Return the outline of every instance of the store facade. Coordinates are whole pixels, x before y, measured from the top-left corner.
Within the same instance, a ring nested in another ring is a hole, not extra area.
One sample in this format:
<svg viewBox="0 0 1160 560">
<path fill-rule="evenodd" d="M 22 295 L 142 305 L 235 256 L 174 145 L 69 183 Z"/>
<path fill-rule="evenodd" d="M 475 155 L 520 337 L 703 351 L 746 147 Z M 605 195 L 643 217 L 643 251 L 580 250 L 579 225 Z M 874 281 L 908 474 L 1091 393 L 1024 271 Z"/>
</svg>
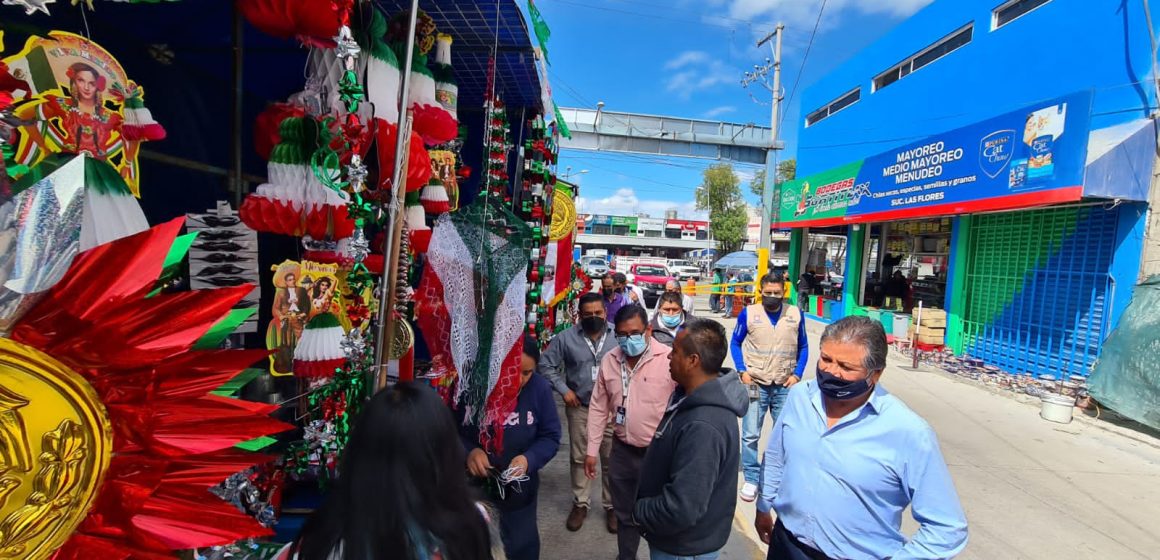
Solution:
<svg viewBox="0 0 1160 560">
<path fill-rule="evenodd" d="M 812 290 L 806 309 L 817 318 L 831 320 L 849 315 L 898 316 L 904 325 L 918 308 L 944 310 L 947 316 L 945 327 L 929 332 L 950 348 L 1017 374 L 1083 375 L 1092 368 L 1102 343 L 1128 302 L 1139 269 L 1155 138 L 1150 121 L 1091 131 L 1092 93 L 1079 92 L 1036 103 L 954 130 L 924 138 L 847 165 L 784 184 L 774 225 L 794 227 L 790 270 L 797 274 L 824 271 L 828 286 Z M 819 240 L 845 231 L 845 263 L 833 263 L 832 251 L 818 251 Z M 887 333 L 907 337 L 907 329 L 893 323 Z M 834 293 L 834 270 L 841 271 L 841 293 Z"/>
</svg>

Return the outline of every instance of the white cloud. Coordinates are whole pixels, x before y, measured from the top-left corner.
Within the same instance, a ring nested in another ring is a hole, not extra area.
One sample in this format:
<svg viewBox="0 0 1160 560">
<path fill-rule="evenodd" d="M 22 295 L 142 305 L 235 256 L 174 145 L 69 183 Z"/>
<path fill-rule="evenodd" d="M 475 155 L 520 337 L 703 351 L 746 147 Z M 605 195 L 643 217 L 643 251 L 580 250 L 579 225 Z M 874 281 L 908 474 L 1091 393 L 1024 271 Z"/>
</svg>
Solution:
<svg viewBox="0 0 1160 560">
<path fill-rule="evenodd" d="M 722 115 L 734 112 L 738 109 L 734 106 L 727 105 L 725 106 L 720 106 L 709 110 L 704 113 L 704 118 L 710 119 L 718 117 Z"/>
<path fill-rule="evenodd" d="M 811 25 L 816 21 L 818 8 L 822 5 L 820 0 L 809 2 L 801 0 L 732 0 L 729 9 L 729 17 L 745 20 L 761 19 L 774 15 L 788 26 L 795 26 L 807 23 Z M 934 0 L 827 0 L 826 9 L 827 16 L 835 16 L 846 11 L 869 15 L 883 15 L 897 18 L 909 16 Z"/>
<path fill-rule="evenodd" d="M 667 210 L 676 209 L 680 219 L 707 219 L 707 214 L 696 210 L 695 202 L 691 200 L 685 201 L 650 199 L 640 199 L 633 188 L 620 188 L 610 196 L 598 199 L 591 199 L 582 196 L 577 198 L 576 202 L 578 212 L 582 213 L 631 216 L 640 213 L 647 214 L 652 217 L 663 218 Z"/>
<path fill-rule="evenodd" d="M 737 83 L 740 79 L 741 73 L 718 59 L 712 57 L 704 51 L 685 51 L 665 63 L 664 69 L 672 73 L 665 82 L 667 91 L 673 92 L 683 99 L 689 99 L 693 93 L 710 89 L 718 85 L 728 83 Z"/>
<path fill-rule="evenodd" d="M 667 62 L 664 67 L 671 70 L 682 68 L 693 64 L 697 64 L 709 60 L 709 55 L 703 51 L 685 51 Z"/>
</svg>

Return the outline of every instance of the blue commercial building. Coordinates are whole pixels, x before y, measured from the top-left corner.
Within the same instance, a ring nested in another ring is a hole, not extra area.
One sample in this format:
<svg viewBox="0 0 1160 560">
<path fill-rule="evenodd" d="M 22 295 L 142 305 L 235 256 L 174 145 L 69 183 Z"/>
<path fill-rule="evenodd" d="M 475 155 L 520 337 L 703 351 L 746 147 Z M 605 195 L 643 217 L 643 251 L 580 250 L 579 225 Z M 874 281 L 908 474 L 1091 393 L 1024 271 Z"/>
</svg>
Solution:
<svg viewBox="0 0 1160 560">
<path fill-rule="evenodd" d="M 1154 51 L 1145 3 L 1102 0 L 937 0 L 803 92 L 797 151 L 798 179 L 782 187 L 773 218 L 775 227 L 792 227 L 791 271 L 816 273 L 809 312 L 831 319 L 854 313 L 882 317 L 889 335 L 906 336 L 917 308 L 937 308 L 915 334 L 920 341 L 953 349 L 1017 374 L 1086 375 L 1127 305 L 1140 273 L 1156 149 Z M 826 264 L 826 255 L 844 254 L 844 262 Z"/>
</svg>

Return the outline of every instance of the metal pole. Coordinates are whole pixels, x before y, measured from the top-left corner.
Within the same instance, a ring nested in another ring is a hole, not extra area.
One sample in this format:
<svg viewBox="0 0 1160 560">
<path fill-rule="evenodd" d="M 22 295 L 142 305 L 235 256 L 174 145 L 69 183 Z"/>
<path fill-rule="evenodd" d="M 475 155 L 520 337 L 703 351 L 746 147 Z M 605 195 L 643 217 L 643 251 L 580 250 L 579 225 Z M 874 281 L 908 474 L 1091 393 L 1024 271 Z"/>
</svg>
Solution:
<svg viewBox="0 0 1160 560">
<path fill-rule="evenodd" d="M 781 99 L 781 59 L 784 24 L 779 22 L 772 35 L 775 35 L 773 96 L 771 114 L 771 144 L 766 156 L 766 176 L 762 199 L 761 231 L 759 239 L 757 293 L 756 301 L 760 302 L 760 280 L 768 271 L 770 257 L 771 241 L 772 213 L 779 210 L 773 207 L 773 197 L 777 172 L 777 154 L 779 139 L 779 114 Z M 758 43 L 759 47 L 770 38 L 768 36 Z"/>
<path fill-rule="evenodd" d="M 243 136 L 242 132 L 244 124 L 243 114 L 244 80 L 243 66 L 244 62 L 244 24 L 240 10 L 234 9 L 233 14 L 233 89 L 232 127 L 233 131 L 231 187 L 234 195 L 234 210 L 240 209 L 245 193 L 245 183 L 243 175 Z"/>
<path fill-rule="evenodd" d="M 404 61 L 401 71 L 400 95 L 398 100 L 400 120 L 395 149 L 395 167 L 391 182 L 392 196 L 389 204 L 385 232 L 384 257 L 389 257 L 393 254 L 397 255 L 397 247 L 400 237 L 396 232 L 400 230 L 397 222 L 401 220 L 402 196 L 405 191 L 404 184 L 411 125 L 407 104 L 410 87 L 410 70 L 413 64 L 414 50 L 414 37 L 417 24 L 418 0 L 412 0 L 410 9 Z M 393 327 L 393 317 L 391 311 L 394 307 L 392 299 L 395 292 L 395 271 L 385 265 L 381 278 L 375 352 L 375 385 L 378 390 L 386 386 L 387 378 L 387 364 L 388 352 L 392 337 L 388 329 Z"/>
</svg>

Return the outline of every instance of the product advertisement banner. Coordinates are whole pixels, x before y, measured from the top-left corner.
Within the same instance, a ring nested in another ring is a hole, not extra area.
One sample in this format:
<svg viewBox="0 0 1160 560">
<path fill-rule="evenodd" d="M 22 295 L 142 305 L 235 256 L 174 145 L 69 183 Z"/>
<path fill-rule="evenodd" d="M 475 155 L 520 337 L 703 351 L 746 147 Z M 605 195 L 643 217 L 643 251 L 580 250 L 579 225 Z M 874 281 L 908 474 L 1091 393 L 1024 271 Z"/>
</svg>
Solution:
<svg viewBox="0 0 1160 560">
<path fill-rule="evenodd" d="M 1080 199 L 1090 123 L 1091 92 L 1082 92 L 1043 102 L 975 124 L 918 141 L 866 159 L 783 184 L 774 224 L 806 227 L 1028 207 Z"/>
</svg>

